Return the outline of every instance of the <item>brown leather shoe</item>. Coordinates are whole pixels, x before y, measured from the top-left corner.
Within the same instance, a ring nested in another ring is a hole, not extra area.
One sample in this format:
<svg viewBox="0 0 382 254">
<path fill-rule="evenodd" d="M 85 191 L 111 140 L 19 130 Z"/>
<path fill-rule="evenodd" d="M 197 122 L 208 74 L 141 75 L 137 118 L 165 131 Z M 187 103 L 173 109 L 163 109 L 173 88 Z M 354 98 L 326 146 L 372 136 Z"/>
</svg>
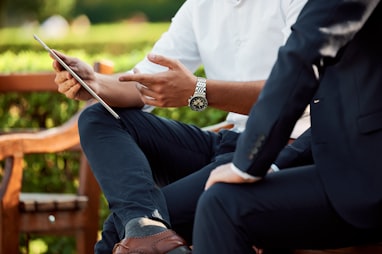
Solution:
<svg viewBox="0 0 382 254">
<path fill-rule="evenodd" d="M 121 241 L 114 246 L 113 250 L 113 254 L 190 254 L 192 253 L 190 249 L 187 245 L 184 239 L 177 235 L 173 230 L 167 230 L 156 234 L 144 237 L 132 238 L 126 238 Z"/>
</svg>

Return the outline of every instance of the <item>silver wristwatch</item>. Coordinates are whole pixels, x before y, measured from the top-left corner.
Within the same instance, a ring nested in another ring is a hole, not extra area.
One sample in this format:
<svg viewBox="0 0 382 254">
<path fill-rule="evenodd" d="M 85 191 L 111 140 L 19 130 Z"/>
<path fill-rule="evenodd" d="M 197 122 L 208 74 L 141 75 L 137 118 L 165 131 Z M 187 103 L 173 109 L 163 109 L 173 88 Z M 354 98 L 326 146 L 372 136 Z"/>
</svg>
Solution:
<svg viewBox="0 0 382 254">
<path fill-rule="evenodd" d="M 206 79 L 201 77 L 198 77 L 197 80 L 195 91 L 188 101 L 190 109 L 194 110 L 195 111 L 202 111 L 206 109 L 208 105 L 208 102 L 206 96 Z"/>
</svg>

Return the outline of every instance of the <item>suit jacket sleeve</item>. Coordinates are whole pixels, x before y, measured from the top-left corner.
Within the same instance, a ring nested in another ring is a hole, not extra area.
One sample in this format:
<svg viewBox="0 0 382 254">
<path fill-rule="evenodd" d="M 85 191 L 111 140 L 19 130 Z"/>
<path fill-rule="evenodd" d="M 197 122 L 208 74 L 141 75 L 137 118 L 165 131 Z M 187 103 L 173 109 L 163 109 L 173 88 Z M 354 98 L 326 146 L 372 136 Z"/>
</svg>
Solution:
<svg viewBox="0 0 382 254">
<path fill-rule="evenodd" d="M 302 134 L 293 142 L 285 147 L 280 153 L 274 163 L 280 169 L 284 169 L 286 168 L 312 164 L 314 163 L 313 160 L 311 146 L 311 133 L 310 128 Z"/>
<path fill-rule="evenodd" d="M 255 176 L 264 176 L 272 163 L 287 142 L 294 125 L 312 99 L 319 85 L 319 79 L 327 66 L 340 59 L 339 51 L 347 44 L 362 27 L 375 8 L 379 4 L 379 0 L 310 0 L 304 7 L 292 29 L 292 33 L 284 47 L 280 48 L 277 60 L 262 92 L 256 104 L 252 107 L 245 131 L 240 135 L 234 157 L 233 162 L 235 166 L 245 172 Z"/>
</svg>

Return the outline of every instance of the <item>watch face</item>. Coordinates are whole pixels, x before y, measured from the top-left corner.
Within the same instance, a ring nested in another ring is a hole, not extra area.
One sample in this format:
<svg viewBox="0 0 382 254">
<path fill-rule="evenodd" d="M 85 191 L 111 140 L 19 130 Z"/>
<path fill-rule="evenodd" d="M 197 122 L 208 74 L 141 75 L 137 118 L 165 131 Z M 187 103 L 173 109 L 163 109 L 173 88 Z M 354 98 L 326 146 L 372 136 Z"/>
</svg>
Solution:
<svg viewBox="0 0 382 254">
<path fill-rule="evenodd" d="M 208 104 L 207 99 L 205 97 L 199 96 L 195 96 L 190 99 L 189 104 L 190 108 L 195 111 L 202 111 L 207 108 Z"/>
</svg>

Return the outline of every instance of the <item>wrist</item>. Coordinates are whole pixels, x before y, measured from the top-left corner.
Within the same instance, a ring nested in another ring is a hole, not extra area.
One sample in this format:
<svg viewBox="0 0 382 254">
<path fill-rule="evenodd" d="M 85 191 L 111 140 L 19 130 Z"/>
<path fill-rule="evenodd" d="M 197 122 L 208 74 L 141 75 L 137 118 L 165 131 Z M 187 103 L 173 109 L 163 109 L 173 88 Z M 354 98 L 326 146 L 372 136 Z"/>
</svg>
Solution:
<svg viewBox="0 0 382 254">
<path fill-rule="evenodd" d="M 196 80 L 195 92 L 194 93 L 188 100 L 188 104 L 190 108 L 191 109 L 195 111 L 202 111 L 206 109 L 208 105 L 207 96 L 206 97 L 207 87 L 207 82 L 206 78 L 201 77 L 197 77 Z"/>
<path fill-rule="evenodd" d="M 261 179 L 258 177 L 256 177 L 249 174 L 243 171 L 242 171 L 238 168 L 232 163 L 231 164 L 231 170 L 237 175 L 238 175 L 245 180 L 252 180 Z"/>
</svg>

